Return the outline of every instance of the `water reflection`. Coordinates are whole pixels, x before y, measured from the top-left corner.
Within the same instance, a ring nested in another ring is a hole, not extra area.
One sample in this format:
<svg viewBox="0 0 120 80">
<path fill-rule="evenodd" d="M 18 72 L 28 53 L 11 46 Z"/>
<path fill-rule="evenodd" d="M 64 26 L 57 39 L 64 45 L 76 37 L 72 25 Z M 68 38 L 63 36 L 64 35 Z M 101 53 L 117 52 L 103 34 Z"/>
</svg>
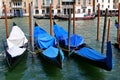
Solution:
<svg viewBox="0 0 120 80">
<path fill-rule="evenodd" d="M 74 61 L 75 62 L 76 62 L 78 67 L 82 74 L 80 75 L 84 76 L 90 80 L 104 80 L 105 75 L 104 74 L 102 71 L 104 70 L 102 70 L 87 63 L 86 63 L 83 61 L 77 59 L 73 59 Z"/>
<path fill-rule="evenodd" d="M 114 80 L 112 79 L 119 80 L 120 78 L 119 74 L 120 72 L 120 51 L 119 51 L 113 47 L 113 53 L 114 63 L 115 65 L 113 70 L 111 71 L 105 71 L 105 70 L 94 67 L 83 62 L 82 61 L 80 62 L 71 58 L 68 59 L 66 56 L 63 65 L 63 69 L 59 69 L 52 65 L 47 63 L 43 60 L 39 60 L 39 59 L 34 53 L 34 61 L 31 57 L 31 54 L 28 54 L 28 57 L 20 62 L 13 71 L 7 71 L 6 68 L 0 71 L 0 80 Z M 84 37 L 87 44 L 91 46 L 93 48 L 99 51 L 101 50 L 101 38 L 100 39 L 100 41 L 96 41 L 96 33 L 97 21 L 97 17 L 96 19 L 87 21 L 76 21 L 76 33 Z M 16 23 L 27 35 L 29 32 L 28 16 L 23 18 L 14 18 L 10 20 L 8 20 L 9 27 L 9 31 L 11 30 L 13 21 L 14 22 L 16 22 Z M 116 17 L 111 17 L 111 27 L 110 38 L 112 43 L 115 43 L 116 41 L 116 29 L 114 26 L 114 20 L 118 18 Z M 50 21 L 46 19 L 44 20 L 33 19 L 35 21 L 49 33 L 49 25 Z M 0 44 L 2 44 L 2 39 L 5 39 L 5 24 L 4 20 L 0 20 L 1 25 L 0 26 Z M 66 31 L 68 28 L 68 23 L 67 21 L 63 21 L 55 20 L 57 24 L 58 24 L 64 28 Z M 100 27 L 101 33 L 100 38 L 102 36 L 102 32 L 103 28 L 104 18 L 101 17 Z M 0 52 L 2 52 L 2 45 L 0 45 Z M 0 60 L 0 67 L 4 66 Z M 71 27 L 73 27 L 72 26 L 72 22 L 71 23 Z M 71 28 L 71 33 L 72 31 L 72 29 L 73 28 Z"/>
<path fill-rule="evenodd" d="M 8 71 L 6 71 L 5 75 L 5 77 L 6 75 L 5 80 L 12 80 L 21 79 L 21 78 L 23 75 L 23 73 L 26 69 L 26 65 L 27 53 L 26 54 L 26 55 L 22 57 L 22 58 L 16 65 L 15 67 L 14 65 L 14 69 L 8 69 Z"/>
</svg>

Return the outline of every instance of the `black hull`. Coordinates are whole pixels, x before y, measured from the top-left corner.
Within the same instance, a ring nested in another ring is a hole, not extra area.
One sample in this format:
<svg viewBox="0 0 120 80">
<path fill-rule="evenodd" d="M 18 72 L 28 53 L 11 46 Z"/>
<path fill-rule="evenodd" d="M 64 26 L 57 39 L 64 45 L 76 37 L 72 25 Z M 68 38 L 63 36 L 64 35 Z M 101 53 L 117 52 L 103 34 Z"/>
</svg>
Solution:
<svg viewBox="0 0 120 80">
<path fill-rule="evenodd" d="M 4 52 L 5 56 L 6 54 L 5 59 L 8 67 L 11 71 L 20 61 L 20 60 L 26 56 L 27 56 L 27 50 L 25 51 L 24 52 L 22 55 L 14 57 L 10 57 L 12 56 L 7 52 L 7 42 L 3 40 L 2 41 L 4 47 L 5 53 Z M 27 48 L 27 44 L 26 42 L 26 46 Z"/>
<path fill-rule="evenodd" d="M 104 69 L 108 71 L 112 70 L 112 69 L 108 67 L 106 62 L 96 61 L 83 57 L 82 56 L 77 54 L 78 53 L 71 52 L 73 53 L 69 52 L 71 53 L 70 56 L 71 57 L 75 59 L 80 61 L 85 62 L 94 66 Z M 65 52 L 68 57 L 69 55 L 67 47 L 63 47 L 63 45 L 61 45 L 62 48 L 64 52 L 64 54 Z M 84 44 L 78 47 L 78 49 L 79 49 L 85 46 L 88 47 L 90 47 L 85 44 Z M 77 50 L 77 48 L 75 49 Z"/>
<path fill-rule="evenodd" d="M 108 71 L 111 71 L 111 67 L 110 69 L 105 62 L 98 61 L 94 61 L 90 59 L 86 58 L 76 54 L 77 53 L 72 53 L 71 56 L 73 58 L 76 60 L 78 60 L 84 62 L 85 62 L 94 66 L 104 69 Z"/>
<path fill-rule="evenodd" d="M 47 62 L 50 63 L 59 68 L 62 69 L 62 57 L 59 52 L 59 54 L 58 54 L 56 58 L 50 58 L 44 55 L 43 54 L 40 50 L 37 54 L 38 56 L 38 57 L 43 59 Z"/>
<path fill-rule="evenodd" d="M 15 68 L 16 65 L 19 64 L 20 60 L 21 62 L 21 59 L 26 57 L 27 55 L 27 51 L 26 51 L 21 55 L 13 58 L 7 55 L 6 55 L 5 59 L 8 67 L 10 68 L 8 69 L 12 69 Z M 8 52 L 7 54 L 9 54 Z"/>
</svg>

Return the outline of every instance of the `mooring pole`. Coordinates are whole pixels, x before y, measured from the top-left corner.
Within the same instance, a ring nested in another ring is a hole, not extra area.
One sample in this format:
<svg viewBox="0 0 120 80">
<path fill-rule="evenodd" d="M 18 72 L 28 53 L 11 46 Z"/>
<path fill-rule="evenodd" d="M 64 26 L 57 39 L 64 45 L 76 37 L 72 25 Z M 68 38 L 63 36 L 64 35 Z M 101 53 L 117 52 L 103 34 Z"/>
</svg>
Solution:
<svg viewBox="0 0 120 80">
<path fill-rule="evenodd" d="M 50 35 L 53 35 L 52 30 L 52 4 L 50 4 Z"/>
<path fill-rule="evenodd" d="M 33 20 L 33 12 L 32 7 L 29 2 L 29 33 L 30 37 L 29 40 L 30 38 L 30 42 L 32 53 L 34 50 L 34 34 L 33 36 L 34 31 Z"/>
<path fill-rule="evenodd" d="M 108 21 L 108 27 L 107 38 L 107 42 L 110 41 L 110 18 Z"/>
<path fill-rule="evenodd" d="M 9 35 L 8 32 L 8 23 L 7 16 L 6 5 L 4 5 L 4 9 L 5 17 L 4 15 L 5 19 L 6 31 L 6 37 L 7 39 Z"/>
<path fill-rule="evenodd" d="M 97 40 L 101 39 L 100 38 L 100 4 L 98 2 L 98 14 L 97 27 Z"/>
<path fill-rule="evenodd" d="M 77 33 L 76 32 L 75 19 L 76 21 L 75 16 L 75 2 L 73 5 L 73 34 Z"/>
<path fill-rule="evenodd" d="M 119 48 L 120 50 L 120 4 L 119 2 L 118 11 L 118 35 L 117 33 L 118 39 L 117 38 Z"/>
<path fill-rule="evenodd" d="M 69 14 L 68 27 L 68 45 L 69 55 L 70 53 L 70 35 L 71 31 L 70 31 L 71 19 L 71 9 L 69 9 Z"/>
<path fill-rule="evenodd" d="M 107 21 L 108 9 L 106 7 L 106 11 L 104 21 L 104 26 L 103 31 L 102 42 L 101 53 L 105 52 L 104 51 L 104 48 L 105 36 L 106 31 Z"/>
</svg>

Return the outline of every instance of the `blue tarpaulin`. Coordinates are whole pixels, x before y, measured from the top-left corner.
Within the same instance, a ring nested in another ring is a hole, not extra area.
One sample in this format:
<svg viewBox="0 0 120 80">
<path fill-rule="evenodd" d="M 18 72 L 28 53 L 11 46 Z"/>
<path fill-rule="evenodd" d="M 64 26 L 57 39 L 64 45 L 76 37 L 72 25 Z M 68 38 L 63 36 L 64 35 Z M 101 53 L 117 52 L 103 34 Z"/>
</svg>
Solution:
<svg viewBox="0 0 120 80">
<path fill-rule="evenodd" d="M 54 37 L 50 36 L 47 32 L 38 26 L 37 25 L 34 29 L 34 38 L 38 46 L 42 49 L 47 48 L 51 46 L 54 46 L 56 43 Z"/>
<path fill-rule="evenodd" d="M 68 32 L 66 32 L 63 28 L 56 24 L 54 24 L 54 31 L 55 37 L 56 37 L 58 41 L 62 41 L 65 46 L 68 46 Z M 71 34 L 70 37 L 70 46 L 73 47 L 77 47 L 84 43 L 84 38 L 76 34 Z"/>
</svg>

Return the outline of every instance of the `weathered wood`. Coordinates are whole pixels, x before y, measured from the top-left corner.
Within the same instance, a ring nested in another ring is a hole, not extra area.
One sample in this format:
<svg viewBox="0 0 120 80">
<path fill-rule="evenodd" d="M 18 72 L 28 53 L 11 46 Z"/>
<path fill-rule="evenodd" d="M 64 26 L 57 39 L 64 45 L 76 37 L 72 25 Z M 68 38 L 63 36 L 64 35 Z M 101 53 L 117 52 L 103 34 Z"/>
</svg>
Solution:
<svg viewBox="0 0 120 80">
<path fill-rule="evenodd" d="M 52 4 L 50 4 L 50 35 L 53 35 L 52 26 Z"/>
<path fill-rule="evenodd" d="M 34 50 L 34 37 L 33 32 L 34 34 L 33 30 L 34 32 L 33 19 L 33 14 L 32 7 L 29 2 L 29 32 L 30 38 L 29 36 L 31 48 L 32 53 Z"/>
<path fill-rule="evenodd" d="M 73 34 L 77 33 L 76 32 L 75 19 L 76 21 L 75 16 L 75 2 L 73 5 Z"/>
<path fill-rule="evenodd" d="M 118 40 L 117 38 L 119 47 L 120 50 L 120 4 L 119 2 L 118 13 L 118 31 L 117 29 L 118 35 Z"/>
<path fill-rule="evenodd" d="M 98 13 L 97 26 L 97 40 L 101 39 L 100 38 L 100 4 L 98 4 Z"/>
<path fill-rule="evenodd" d="M 70 37 L 71 29 L 70 31 L 71 21 L 71 9 L 69 9 L 69 14 L 68 27 L 68 48 L 70 54 Z"/>
<path fill-rule="evenodd" d="M 4 15 L 5 19 L 6 32 L 6 37 L 7 39 L 9 35 L 8 30 L 8 25 L 7 14 L 6 5 L 4 5 L 4 10 L 5 16 Z"/>
<path fill-rule="evenodd" d="M 108 27 L 107 38 L 107 42 L 110 41 L 110 18 L 108 21 Z"/>
</svg>

